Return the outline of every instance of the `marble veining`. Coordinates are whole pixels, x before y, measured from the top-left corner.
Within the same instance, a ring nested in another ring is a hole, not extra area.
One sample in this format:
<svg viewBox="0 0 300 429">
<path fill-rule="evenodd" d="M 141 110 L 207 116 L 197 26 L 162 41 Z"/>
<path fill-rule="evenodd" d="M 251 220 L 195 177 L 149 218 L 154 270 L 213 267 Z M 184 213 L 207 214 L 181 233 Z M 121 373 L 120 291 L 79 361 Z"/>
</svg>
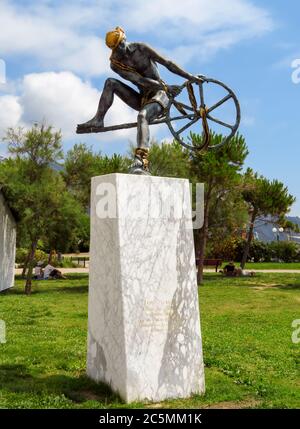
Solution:
<svg viewBox="0 0 300 429">
<path fill-rule="evenodd" d="M 15 257 L 16 249 L 16 223 L 7 205 L 0 190 L 0 292 L 13 286 L 14 282 Z"/>
<path fill-rule="evenodd" d="M 205 388 L 198 298 L 191 214 L 191 206 L 188 180 L 158 177 L 113 174 L 92 178 L 91 216 L 91 240 L 89 306 L 89 324 L 87 373 L 93 380 L 106 382 L 127 402 L 142 400 L 158 401 L 176 397 L 187 397 L 194 393 L 203 393 Z M 105 183 L 115 186 L 116 217 L 112 218 L 100 218 L 97 214 L 96 205 L 103 196 L 97 194 L 98 185 Z"/>
</svg>

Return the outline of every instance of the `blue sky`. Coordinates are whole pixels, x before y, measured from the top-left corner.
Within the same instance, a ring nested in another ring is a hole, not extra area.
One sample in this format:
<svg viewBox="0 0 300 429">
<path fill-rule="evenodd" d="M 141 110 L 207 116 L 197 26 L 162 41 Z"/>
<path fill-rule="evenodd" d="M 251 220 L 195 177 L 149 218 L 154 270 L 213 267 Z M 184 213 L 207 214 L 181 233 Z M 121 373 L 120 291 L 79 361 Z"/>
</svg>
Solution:
<svg viewBox="0 0 300 429">
<path fill-rule="evenodd" d="M 246 164 L 269 178 L 277 178 L 283 181 L 298 200 L 291 213 L 300 216 L 300 190 L 299 186 L 300 152 L 299 138 L 300 130 L 299 111 L 300 85 L 292 82 L 292 61 L 300 57 L 300 41 L 299 26 L 300 4 L 294 0 L 288 2 L 257 0 L 157 0 L 146 2 L 135 0 L 96 0 L 58 1 L 0 0 L 0 57 L 6 62 L 7 74 L 6 84 L 0 84 L 0 135 L 9 126 L 29 126 L 35 121 L 44 119 L 63 130 L 65 150 L 69 149 L 75 142 L 84 141 L 105 153 L 127 152 L 128 141 L 135 141 L 135 130 L 96 136 L 76 136 L 74 132 L 77 123 L 87 120 L 94 114 L 104 79 L 114 74 L 109 70 L 109 52 L 103 41 L 106 31 L 118 25 L 124 26 L 129 41 L 143 41 L 151 45 L 193 74 L 203 74 L 222 80 L 236 91 L 242 107 L 242 121 L 240 132 L 245 136 L 250 152 Z M 107 119 L 107 123 L 114 123 L 134 121 L 136 114 L 117 100 Z M 153 134 L 158 140 L 171 137 L 167 127 L 162 126 L 153 130 Z M 169 83 L 183 82 L 180 78 L 161 71 Z M 0 143 L 0 154 L 5 154 L 5 145 Z"/>
</svg>

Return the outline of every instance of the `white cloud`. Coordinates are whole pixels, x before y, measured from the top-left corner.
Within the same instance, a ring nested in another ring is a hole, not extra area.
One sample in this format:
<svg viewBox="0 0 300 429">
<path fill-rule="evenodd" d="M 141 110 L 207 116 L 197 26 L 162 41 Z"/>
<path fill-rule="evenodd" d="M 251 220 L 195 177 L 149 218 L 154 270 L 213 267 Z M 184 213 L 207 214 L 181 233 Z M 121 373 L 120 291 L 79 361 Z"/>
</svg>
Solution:
<svg viewBox="0 0 300 429">
<path fill-rule="evenodd" d="M 24 124 L 28 127 L 37 122 L 45 121 L 53 126 L 57 129 L 61 129 L 65 138 L 67 139 L 75 136 L 76 125 L 93 117 L 96 111 L 101 93 L 97 89 L 93 88 L 89 82 L 85 82 L 71 72 L 46 72 L 42 73 L 30 74 L 25 76 L 21 85 L 21 93 L 19 97 L 10 95 L 0 97 L 0 126 L 3 128 L 10 126 L 15 126 Z M 117 96 L 105 120 L 106 125 L 119 124 L 121 119 L 122 122 L 135 122 L 137 113 L 124 104 Z M 117 133 L 108 133 L 104 135 L 99 134 L 98 139 L 107 141 L 123 138 L 132 138 L 136 131 L 134 130 L 124 130 Z"/>
<path fill-rule="evenodd" d="M 44 119 L 63 131 L 65 137 L 74 139 L 75 125 L 89 119 L 94 115 L 101 94 L 86 79 L 109 72 L 109 52 L 104 43 L 103 38 L 107 30 L 118 25 L 125 26 L 129 41 L 143 40 L 183 65 L 191 61 L 200 62 L 221 50 L 231 47 L 245 39 L 262 35 L 271 29 L 273 24 L 271 18 L 266 10 L 253 4 L 251 0 L 220 0 L 213 2 L 209 0 L 153 0 L 149 2 L 142 2 L 138 0 L 60 0 L 32 2 L 20 2 L 16 0 L 0 0 L 0 51 L 10 70 L 10 57 L 16 62 L 25 60 L 26 65 L 31 60 L 31 70 L 44 70 L 44 73 L 33 73 L 7 84 L 5 96 L 0 97 L 0 128 L 22 124 L 30 126 L 32 122 Z M 115 101 L 107 117 L 106 124 L 116 124 L 136 121 L 136 113 L 115 96 Z M 92 136 L 98 140 L 104 141 L 136 139 L 136 129 Z M 151 128 L 151 136 L 159 134 L 163 126 Z"/>
<path fill-rule="evenodd" d="M 0 49 L 1 55 L 5 58 L 8 56 L 20 55 L 31 58 L 34 57 L 38 64 L 46 69 L 62 70 L 67 69 L 88 75 L 95 75 L 107 72 L 109 51 L 105 46 L 103 40 L 95 36 L 91 33 L 87 34 L 81 34 L 80 30 L 76 27 L 78 24 L 70 10 L 64 10 L 61 6 L 49 7 L 42 7 L 38 4 L 25 9 L 19 8 L 15 5 L 13 1 L 2 0 L 0 6 L 0 26 L 1 30 L 0 39 Z M 79 16 L 79 13 L 84 15 L 84 8 L 79 9 L 75 6 L 74 10 Z"/>
<path fill-rule="evenodd" d="M 24 110 L 23 121 L 28 124 L 45 120 L 50 124 L 54 124 L 56 128 L 61 128 L 63 132 L 67 137 L 75 131 L 76 124 L 81 118 L 86 119 L 94 114 L 99 98 L 99 94 L 97 90 L 91 87 L 89 83 L 83 82 L 81 79 L 70 72 L 62 72 L 58 73 L 52 72 L 32 74 L 24 76 L 22 94 L 20 98 L 20 102 Z"/>
<path fill-rule="evenodd" d="M 123 9 L 127 8 L 128 12 L 123 17 L 124 24 L 142 33 L 159 27 L 163 36 L 173 38 L 175 29 L 180 30 L 177 34 L 182 39 L 193 40 L 195 35 L 202 37 L 204 33 L 210 34 L 221 29 L 233 30 L 239 28 L 243 33 L 247 32 L 251 35 L 260 34 L 271 28 L 271 20 L 268 13 L 263 9 L 253 5 L 249 0 L 220 0 L 216 1 L 204 0 L 153 0 L 150 2 L 141 2 L 138 0 L 127 0 L 122 2 Z M 119 17 L 123 14 L 123 10 L 119 8 Z"/>
<path fill-rule="evenodd" d="M 3 130 L 9 127 L 14 127 L 19 124 L 21 119 L 22 113 L 22 106 L 20 105 L 18 97 L 11 95 L 0 96 L 0 128 L 1 136 Z"/>
<path fill-rule="evenodd" d="M 46 1 L 33 2 L 22 7 L 16 0 L 1 0 L 0 9 L 0 51 L 3 56 L 22 55 L 35 58 L 39 65 L 52 70 L 60 71 L 65 69 L 88 76 L 94 76 L 108 71 L 108 62 L 109 52 L 102 41 L 106 31 L 118 24 L 124 26 L 131 40 L 136 37 L 147 42 L 151 41 L 157 49 L 175 55 L 181 64 L 194 58 L 205 58 L 221 49 L 227 48 L 247 38 L 259 36 L 270 30 L 273 24 L 270 16 L 266 10 L 253 4 L 250 0 L 153 0 L 149 2 L 142 2 L 138 0 L 86 0 L 50 2 Z"/>
</svg>

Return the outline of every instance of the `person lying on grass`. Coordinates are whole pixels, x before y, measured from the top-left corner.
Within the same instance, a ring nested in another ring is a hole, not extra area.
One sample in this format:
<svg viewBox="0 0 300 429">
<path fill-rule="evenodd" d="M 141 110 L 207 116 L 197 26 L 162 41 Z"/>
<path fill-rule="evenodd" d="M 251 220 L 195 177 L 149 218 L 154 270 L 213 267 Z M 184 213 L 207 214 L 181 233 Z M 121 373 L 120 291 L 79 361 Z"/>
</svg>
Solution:
<svg viewBox="0 0 300 429">
<path fill-rule="evenodd" d="M 67 277 L 63 275 L 61 271 L 58 270 L 54 267 L 49 264 L 45 267 L 44 272 L 44 280 L 59 279 L 67 279 Z"/>
</svg>

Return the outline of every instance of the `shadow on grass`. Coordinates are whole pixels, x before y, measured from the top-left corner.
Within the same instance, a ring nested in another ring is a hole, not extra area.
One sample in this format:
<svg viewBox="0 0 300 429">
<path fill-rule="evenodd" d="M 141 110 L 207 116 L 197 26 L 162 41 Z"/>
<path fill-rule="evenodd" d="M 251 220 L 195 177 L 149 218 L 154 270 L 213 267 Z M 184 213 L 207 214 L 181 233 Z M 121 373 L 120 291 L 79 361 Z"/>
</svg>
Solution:
<svg viewBox="0 0 300 429">
<path fill-rule="evenodd" d="M 282 290 L 291 290 L 300 289 L 300 284 L 288 284 L 284 285 L 279 285 L 275 287 Z"/>
<path fill-rule="evenodd" d="M 88 291 L 88 285 L 77 286 L 77 285 L 73 287 L 62 287 L 58 289 L 55 289 L 56 292 L 61 292 L 73 294 L 79 293 L 80 294 L 86 294 Z"/>
<path fill-rule="evenodd" d="M 88 276 L 83 274 L 72 274 L 67 279 L 63 280 L 33 280 L 32 285 L 32 290 L 31 295 L 57 293 L 84 294 L 88 292 Z M 22 283 L 14 287 L 3 292 L 3 294 L 12 295 L 24 295 L 25 284 L 25 280 L 20 276 L 16 276 L 16 280 Z"/>
<path fill-rule="evenodd" d="M 87 294 L 88 292 L 88 285 L 84 285 L 64 286 L 60 287 L 56 284 L 51 287 L 51 285 L 47 285 L 43 288 L 42 284 L 37 286 L 33 285 L 31 296 L 45 294 L 59 293 L 80 294 Z M 8 290 L 1 293 L 1 294 L 6 295 L 25 295 L 24 288 L 20 287 L 17 288 L 12 288 Z"/>
<path fill-rule="evenodd" d="M 62 374 L 47 376 L 41 375 L 35 376 L 29 373 L 24 365 L 0 365 L 0 381 L 1 389 L 15 393 L 20 393 L 27 394 L 31 396 L 40 395 L 63 395 L 73 402 L 79 404 L 88 401 L 97 401 L 103 405 L 108 406 L 118 403 L 123 404 L 119 396 L 112 392 L 108 386 L 102 383 L 96 383 L 89 379 L 85 374 L 81 374 L 77 377 L 73 377 Z"/>
<path fill-rule="evenodd" d="M 67 279 L 65 280 L 60 280 L 63 281 L 68 281 L 88 279 L 88 274 L 82 273 L 67 273 L 66 275 Z M 40 282 L 40 283 L 48 281 L 53 281 L 51 282 L 57 281 L 61 281 L 59 280 L 33 280 L 33 282 Z M 16 275 L 15 278 L 17 280 L 25 281 L 25 279 L 20 275 Z"/>
<path fill-rule="evenodd" d="M 251 276 L 243 277 L 228 277 L 224 276 L 219 273 L 212 274 L 208 274 L 204 275 L 204 281 L 202 285 L 199 285 L 200 288 L 204 286 L 210 286 L 211 283 L 214 286 L 223 287 L 229 286 L 244 287 L 264 287 L 269 289 L 292 290 L 296 290 L 300 289 L 300 283 L 298 278 L 292 279 L 291 278 L 295 274 L 286 274 L 289 276 L 288 279 L 284 273 L 276 274 L 276 282 L 277 283 L 273 284 L 272 273 L 256 273 L 256 275 L 252 277 Z M 278 283 L 278 275 L 286 280 L 282 284 Z M 294 280 L 294 283 L 290 282 Z"/>
</svg>

